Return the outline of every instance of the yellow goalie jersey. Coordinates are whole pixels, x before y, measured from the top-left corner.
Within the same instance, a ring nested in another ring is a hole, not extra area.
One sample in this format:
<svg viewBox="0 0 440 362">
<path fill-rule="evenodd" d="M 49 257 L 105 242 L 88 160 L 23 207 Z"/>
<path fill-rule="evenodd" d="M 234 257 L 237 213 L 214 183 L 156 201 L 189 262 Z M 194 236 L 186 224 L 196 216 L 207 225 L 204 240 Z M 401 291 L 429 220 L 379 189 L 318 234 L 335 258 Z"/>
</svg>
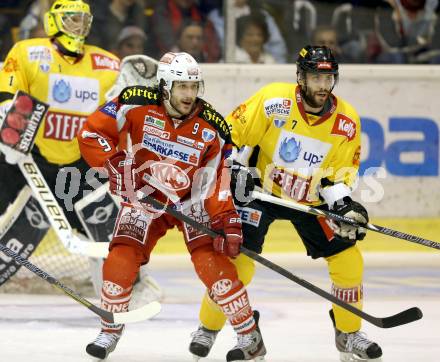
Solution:
<svg viewBox="0 0 440 362">
<path fill-rule="evenodd" d="M 41 154 L 50 162 L 59 165 L 72 163 L 80 158 L 80 154 L 76 135 L 89 115 L 105 102 L 105 94 L 111 87 L 115 81 L 119 71 L 119 59 L 110 53 L 94 46 L 85 45 L 83 56 L 74 63 L 72 58 L 64 58 L 48 38 L 39 38 L 21 41 L 15 44 L 9 53 L 0 72 L 0 94 L 9 93 L 14 94 L 18 90 L 24 91 L 49 104 L 50 108 L 46 118 L 40 126 L 35 140 Z"/>
<path fill-rule="evenodd" d="M 273 83 L 264 87 L 235 109 L 226 119 L 231 126 L 232 141 L 238 147 L 248 146 L 252 147 L 259 146 L 259 150 L 256 165 L 259 172 L 263 188 L 277 196 L 291 198 L 299 202 L 314 205 L 321 204 L 319 194 L 320 188 L 340 183 L 350 186 L 356 177 L 359 166 L 360 154 L 360 123 L 359 116 L 351 105 L 338 97 L 330 95 L 332 103 L 327 112 L 320 117 L 305 112 L 298 84 Z"/>
</svg>

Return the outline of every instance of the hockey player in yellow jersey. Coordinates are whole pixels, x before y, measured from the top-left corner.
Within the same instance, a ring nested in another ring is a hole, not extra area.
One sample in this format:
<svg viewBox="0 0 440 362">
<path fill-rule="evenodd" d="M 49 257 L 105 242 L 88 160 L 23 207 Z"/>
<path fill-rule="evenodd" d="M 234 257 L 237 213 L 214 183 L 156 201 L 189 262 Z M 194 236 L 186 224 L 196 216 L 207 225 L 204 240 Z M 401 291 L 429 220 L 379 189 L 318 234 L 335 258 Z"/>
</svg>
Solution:
<svg viewBox="0 0 440 362">
<path fill-rule="evenodd" d="M 63 208 L 67 218 L 73 228 L 81 229 L 81 225 L 71 205 L 81 197 L 86 186 L 85 173 L 89 168 L 81 158 L 76 137 L 76 133 L 80 130 L 88 115 L 105 102 L 105 94 L 111 87 L 119 74 L 119 59 L 105 50 L 85 44 L 85 39 L 89 32 L 92 22 L 92 16 L 88 4 L 80 0 L 56 0 L 45 15 L 45 31 L 49 37 L 24 40 L 16 43 L 9 53 L 0 72 L 0 107 L 4 111 L 9 108 L 13 96 L 19 89 L 50 105 L 49 111 L 38 131 L 32 155 L 51 189 L 56 196 L 68 193 L 76 195 L 70 202 L 58 198 L 58 202 Z M 19 169 L 16 165 L 8 163 L 8 147 L 2 147 L 0 158 L 0 226 L 6 221 L 4 216 L 9 205 L 15 220 L 8 232 L 9 237 L 17 240 L 23 249 L 29 250 L 27 243 L 31 245 L 30 251 L 36 247 L 47 231 L 49 225 L 37 202 L 26 191 L 26 182 Z M 55 191 L 57 176 L 62 180 L 69 180 L 69 170 L 78 170 L 72 175 L 70 185 L 61 182 Z M 0 227 L 0 235 L 3 243 L 4 228 Z M 24 198 L 23 202 L 16 201 Z"/>
<path fill-rule="evenodd" d="M 325 47 L 307 46 L 300 51 L 297 61 L 297 84 L 285 83 L 272 83 L 262 88 L 236 108 L 226 119 L 231 127 L 232 142 L 241 150 L 253 149 L 248 166 L 256 166 L 257 177 L 254 183 L 276 196 L 331 210 L 336 213 L 350 217 L 362 223 L 368 222 L 368 213 L 362 205 L 351 198 L 351 187 L 356 177 L 359 166 L 361 133 L 359 116 L 350 104 L 332 93 L 339 76 L 338 65 L 330 50 Z M 326 219 L 247 197 L 253 186 L 252 177 L 241 164 L 235 163 L 233 168 L 232 183 L 236 183 L 235 198 L 241 212 L 245 247 L 260 253 L 270 224 L 275 220 L 290 220 L 305 246 L 308 255 L 314 259 L 322 257 L 327 261 L 329 273 L 332 283 L 332 293 L 338 298 L 358 308 L 362 308 L 363 294 L 363 258 L 355 242 L 364 238 L 366 230 L 346 224 L 336 223 Z M 383 352 L 378 344 L 371 341 L 361 331 L 361 318 L 334 304 L 330 316 L 334 326 L 336 347 L 340 354 L 341 361 L 379 361 Z M 202 302 L 200 313 L 200 326 L 193 336 L 190 346 L 190 352 L 197 357 L 206 357 L 225 321 L 207 293 Z M 241 280 L 246 286 L 254 276 L 254 265 L 251 259 L 242 254 L 234 260 Z"/>
</svg>

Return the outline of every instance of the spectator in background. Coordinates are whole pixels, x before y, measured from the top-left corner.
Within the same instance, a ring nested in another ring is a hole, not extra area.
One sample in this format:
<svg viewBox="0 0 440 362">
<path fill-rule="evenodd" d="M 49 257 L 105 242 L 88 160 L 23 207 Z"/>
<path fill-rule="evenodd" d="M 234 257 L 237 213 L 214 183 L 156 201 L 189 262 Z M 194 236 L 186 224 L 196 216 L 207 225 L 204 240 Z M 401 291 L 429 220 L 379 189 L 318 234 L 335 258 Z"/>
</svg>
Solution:
<svg viewBox="0 0 440 362">
<path fill-rule="evenodd" d="M 200 23 L 192 21 L 183 24 L 179 32 L 177 44 L 179 52 L 185 52 L 190 54 L 195 58 L 197 62 L 202 63 L 206 62 L 207 57 L 204 53 L 203 46 L 203 38 L 204 40 L 203 28 Z"/>
<path fill-rule="evenodd" d="M 111 0 L 110 2 L 98 0 L 100 1 L 90 1 L 92 10 L 95 15 L 93 25 L 88 39 L 88 43 L 99 46 L 105 49 L 113 49 L 115 44 L 115 39 L 117 39 L 123 28 L 131 25 L 136 26 L 146 31 L 146 18 L 144 14 L 144 5 L 142 0 Z"/>
<path fill-rule="evenodd" d="M 414 64 L 433 63 L 440 63 L 440 28 L 435 11 L 438 5 L 438 0 L 387 0 L 392 7 L 393 11 L 384 18 L 377 15 L 376 20 L 376 24 L 374 37 L 370 39 L 369 50 L 369 57 L 371 61 L 379 63 L 410 63 Z"/>
<path fill-rule="evenodd" d="M 273 56 L 278 63 L 286 63 L 287 50 L 285 42 L 275 21 L 271 15 L 261 7 L 258 0 L 235 0 L 234 9 L 234 15 L 237 19 L 242 16 L 249 15 L 252 13 L 259 13 L 264 17 L 269 36 L 268 40 L 265 44 L 265 51 Z M 208 17 L 213 24 L 219 37 L 222 50 L 224 45 L 224 20 L 223 7 L 216 8 L 209 13 Z"/>
<path fill-rule="evenodd" d="M 30 6 L 28 11 L 24 18 L 21 20 L 19 28 L 19 36 L 20 40 L 32 38 L 42 38 L 47 36 L 44 29 L 43 18 L 43 14 L 47 12 L 54 1 L 46 0 L 48 1 L 38 1 L 33 2 Z"/>
<path fill-rule="evenodd" d="M 249 63 L 270 64 L 276 62 L 273 56 L 265 51 L 264 46 L 268 42 L 269 36 L 268 27 L 263 16 L 260 14 L 250 14 L 252 15 L 243 16 L 237 19 L 237 46 L 235 53 L 236 63 Z"/>
<path fill-rule="evenodd" d="M 211 22 L 203 17 L 196 4 L 196 0 L 164 0 L 157 3 L 154 12 L 152 21 L 153 23 L 153 36 L 157 43 L 158 53 L 164 53 L 168 51 L 178 51 L 178 33 L 185 21 L 193 21 L 199 23 L 203 26 L 204 34 L 204 41 L 203 48 L 206 55 L 205 62 L 217 62 L 220 58 L 220 48 L 217 34 Z"/>
<path fill-rule="evenodd" d="M 145 44 L 147 37 L 144 31 L 140 28 L 136 26 L 128 26 L 123 28 L 118 37 L 116 43 L 115 48 L 111 51 L 115 54 L 122 60 L 125 57 L 130 55 L 145 54 Z"/>
<path fill-rule="evenodd" d="M 0 14 L 0 62 L 3 61 L 11 48 L 13 44 L 12 36 L 11 31 L 11 26 L 6 16 L 2 14 Z"/>
<path fill-rule="evenodd" d="M 312 34 L 312 44 L 315 46 L 325 46 L 330 48 L 338 63 L 355 63 L 357 62 L 352 55 L 348 52 L 340 45 L 337 31 L 334 27 L 327 25 L 322 25 L 315 28 Z"/>
</svg>

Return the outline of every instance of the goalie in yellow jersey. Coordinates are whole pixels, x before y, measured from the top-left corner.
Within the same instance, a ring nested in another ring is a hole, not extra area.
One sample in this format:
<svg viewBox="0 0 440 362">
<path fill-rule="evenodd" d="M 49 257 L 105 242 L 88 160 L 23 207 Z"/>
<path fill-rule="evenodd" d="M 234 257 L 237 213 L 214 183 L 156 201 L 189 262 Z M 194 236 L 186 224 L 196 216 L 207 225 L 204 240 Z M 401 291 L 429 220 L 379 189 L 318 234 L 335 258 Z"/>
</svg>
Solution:
<svg viewBox="0 0 440 362">
<path fill-rule="evenodd" d="M 105 241 L 112 232 L 115 220 L 109 216 L 118 214 L 110 196 L 95 202 L 93 189 L 107 179 L 96 180 L 96 171 L 90 172 L 88 166 L 81 157 L 76 136 L 89 115 L 106 102 L 106 93 L 113 93 L 113 87 L 120 88 L 129 84 L 121 84 L 119 75 L 120 61 L 116 56 L 101 48 L 86 44 L 86 38 L 90 30 L 93 18 L 88 4 L 81 0 L 55 0 L 43 19 L 47 38 L 35 38 L 17 42 L 7 56 L 0 72 L 0 122 L 11 105 L 14 94 L 19 90 L 25 92 L 42 101 L 49 104 L 50 108 L 38 131 L 31 154 L 65 214 L 71 226 L 97 241 Z M 18 253 L 28 256 L 34 251 L 47 232 L 50 225 L 40 205 L 32 195 L 20 170 L 15 164 L 10 146 L 0 144 L 0 241 Z M 143 272 L 140 282 L 136 284 L 133 301 L 139 303 L 160 298 L 161 292 L 159 286 Z M 29 105 L 18 97 L 14 107 L 19 111 L 9 115 L 5 120 L 10 138 L 23 130 L 23 117 Z M 14 275 L 18 268 L 13 261 L 0 260 L 0 285 Z M 92 278 L 99 297 L 102 266 L 100 260 L 90 258 Z M 134 66 L 122 74 L 136 85 Z M 84 206 L 76 215 L 73 205 L 81 202 Z M 109 146 L 105 139 L 99 140 L 103 150 Z M 105 111 L 111 115 L 113 111 L 110 106 Z M 73 272 L 77 273 L 76 265 L 72 265 Z M 49 260 L 53 265 L 52 254 Z M 1 141 L 6 139 L 2 133 Z M 98 218 L 96 210 L 101 212 Z M 135 61 L 131 58 L 130 66 Z M 150 68 L 142 64 L 144 69 Z M 83 225 L 78 216 L 82 217 Z"/>
<path fill-rule="evenodd" d="M 236 108 L 226 119 L 231 127 L 232 141 L 241 151 L 237 160 L 248 150 L 252 150 L 249 162 L 258 175 L 255 180 L 256 184 L 273 195 L 324 208 L 364 223 L 368 221 L 368 214 L 363 206 L 351 198 L 351 186 L 357 174 L 360 156 L 360 119 L 354 108 L 344 100 L 331 93 L 338 80 L 338 64 L 328 47 L 307 46 L 300 51 L 297 61 L 297 84 L 273 83 L 265 86 Z M 275 220 L 290 220 L 306 248 L 307 254 L 313 258 L 325 258 L 332 283 L 332 292 L 337 298 L 362 309 L 362 298 L 363 259 L 355 241 L 364 239 L 365 229 L 332 221 L 248 197 L 254 182 L 251 174 L 244 165 L 234 162 L 231 184 L 235 187 L 235 197 L 242 220 L 245 247 L 260 253 L 270 224 Z M 342 361 L 360 360 L 365 361 L 379 360 L 382 354 L 381 348 L 360 332 L 361 318 L 334 304 L 330 314 L 335 330 L 335 342 Z M 200 313 L 201 323 L 190 344 L 190 352 L 197 357 L 206 357 L 226 319 L 207 293 L 202 302 Z M 254 265 L 251 259 L 242 254 L 234 260 L 241 280 L 246 286 L 254 276 Z"/>
</svg>

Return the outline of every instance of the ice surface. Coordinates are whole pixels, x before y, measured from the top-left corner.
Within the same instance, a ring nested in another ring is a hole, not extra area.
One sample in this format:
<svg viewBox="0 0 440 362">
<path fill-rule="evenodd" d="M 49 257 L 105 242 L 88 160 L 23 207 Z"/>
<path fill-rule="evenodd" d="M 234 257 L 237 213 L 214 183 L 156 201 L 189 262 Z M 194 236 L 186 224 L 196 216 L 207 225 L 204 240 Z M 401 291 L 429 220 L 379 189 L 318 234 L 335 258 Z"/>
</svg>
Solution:
<svg viewBox="0 0 440 362">
<path fill-rule="evenodd" d="M 438 261 L 420 256 L 417 262 L 405 262 L 401 265 L 390 263 L 398 259 L 389 254 L 379 263 L 370 262 L 367 257 L 364 286 L 365 300 L 364 311 L 375 316 L 388 316 L 414 306 L 421 308 L 425 315 L 422 320 L 403 326 L 391 329 L 380 329 L 364 321 L 363 330 L 383 347 L 385 362 L 438 362 L 440 354 L 440 269 Z M 0 294 L 0 361 L 47 362 L 77 362 L 94 360 L 85 353 L 85 345 L 98 334 L 98 318 L 87 309 L 64 295 L 20 295 Z M 260 267 L 249 291 L 252 305 L 261 312 L 261 327 L 268 353 L 265 361 L 276 362 L 317 362 L 338 361 L 338 354 L 334 346 L 332 325 L 328 317 L 329 303 L 318 296 L 266 269 Z M 189 260 L 168 263 L 159 257 L 152 261 L 152 275 L 160 282 L 166 294 L 162 312 L 152 320 L 129 325 L 115 352 L 106 361 L 113 362 L 172 362 L 193 361 L 188 349 L 191 333 L 198 325 L 198 302 L 203 293 L 203 288 L 192 270 Z M 330 285 L 323 263 L 297 262 L 285 264 L 295 274 L 327 290 Z M 210 356 L 200 362 L 225 361 L 226 352 L 236 343 L 230 326 L 226 326 L 220 334 Z"/>
</svg>

